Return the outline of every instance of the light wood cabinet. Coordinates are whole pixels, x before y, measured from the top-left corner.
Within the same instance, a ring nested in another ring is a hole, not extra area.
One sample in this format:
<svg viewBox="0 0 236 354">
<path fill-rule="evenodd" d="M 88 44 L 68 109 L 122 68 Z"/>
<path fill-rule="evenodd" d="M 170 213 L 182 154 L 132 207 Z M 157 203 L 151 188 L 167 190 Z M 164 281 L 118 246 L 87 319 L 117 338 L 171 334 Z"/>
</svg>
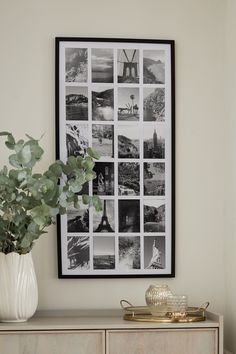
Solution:
<svg viewBox="0 0 236 354">
<path fill-rule="evenodd" d="M 104 354 L 104 331 L 96 332 L 77 331 L 73 333 L 67 332 L 54 332 L 50 333 L 40 332 L 26 332 L 2 334 L 0 336 L 0 353 L 3 354 Z"/>
<path fill-rule="evenodd" d="M 196 330 L 190 329 L 192 330 L 181 329 L 183 330 L 156 330 L 116 331 L 108 331 L 107 348 L 108 346 L 107 354 L 143 354 L 145 353 L 152 354 L 218 354 L 218 335 L 217 330 L 213 329 Z"/>
<path fill-rule="evenodd" d="M 44 314 L 40 314 L 25 323 L 0 323 L 0 354 L 223 354 L 223 321 L 222 316 L 210 313 L 208 313 L 208 319 L 202 322 L 185 324 L 165 324 L 138 322 L 131 322 L 122 320 L 122 312 L 118 311 L 111 312 L 96 312 L 92 317 L 91 313 L 86 313 L 71 314 L 67 312 Z"/>
</svg>

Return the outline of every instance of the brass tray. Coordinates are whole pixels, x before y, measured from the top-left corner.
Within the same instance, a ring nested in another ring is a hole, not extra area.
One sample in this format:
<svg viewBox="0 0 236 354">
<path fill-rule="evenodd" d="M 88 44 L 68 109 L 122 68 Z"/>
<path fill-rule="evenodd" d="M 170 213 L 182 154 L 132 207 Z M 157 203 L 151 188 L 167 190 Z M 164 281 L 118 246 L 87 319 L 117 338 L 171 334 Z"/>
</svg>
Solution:
<svg viewBox="0 0 236 354">
<path fill-rule="evenodd" d="M 147 306 L 134 306 L 126 300 L 121 300 L 120 303 L 121 306 L 125 312 L 123 316 L 124 320 L 132 321 L 145 322 L 168 323 L 187 323 L 205 321 L 206 317 L 205 316 L 205 311 L 209 305 L 209 301 L 205 303 L 199 307 L 188 307 L 185 317 L 172 317 L 171 313 L 167 313 L 165 316 L 161 317 L 153 316 Z M 128 303 L 128 306 L 123 305 Z"/>
</svg>

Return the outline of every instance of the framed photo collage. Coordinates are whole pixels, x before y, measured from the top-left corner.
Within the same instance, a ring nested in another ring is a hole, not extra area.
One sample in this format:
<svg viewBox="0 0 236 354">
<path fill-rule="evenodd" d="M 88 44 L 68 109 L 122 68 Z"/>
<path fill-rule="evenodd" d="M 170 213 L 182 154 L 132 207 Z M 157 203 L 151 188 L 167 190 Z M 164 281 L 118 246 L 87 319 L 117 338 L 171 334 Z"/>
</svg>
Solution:
<svg viewBox="0 0 236 354">
<path fill-rule="evenodd" d="M 66 215 L 58 218 L 58 255 L 59 277 L 64 278 L 99 277 L 174 277 L 174 113 L 174 41 L 153 40 L 76 38 L 56 38 L 56 111 L 57 157 L 65 161 L 69 155 L 84 156 L 89 145 L 102 156 L 95 164 L 96 179 L 86 184 L 80 194 L 99 195 L 103 206 L 102 211 L 98 212 L 93 208 L 82 204 L 80 210 L 70 207 Z"/>
</svg>

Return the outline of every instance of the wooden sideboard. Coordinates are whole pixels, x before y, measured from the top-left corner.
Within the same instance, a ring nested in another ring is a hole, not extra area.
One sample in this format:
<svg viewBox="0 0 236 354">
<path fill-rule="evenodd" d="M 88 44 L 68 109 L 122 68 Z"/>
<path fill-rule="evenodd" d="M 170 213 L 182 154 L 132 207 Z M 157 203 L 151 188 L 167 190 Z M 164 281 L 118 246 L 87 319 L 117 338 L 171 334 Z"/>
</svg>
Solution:
<svg viewBox="0 0 236 354">
<path fill-rule="evenodd" d="M 187 324 L 163 324 L 139 322 L 123 321 L 121 311 L 109 311 L 97 312 L 76 313 L 60 312 L 40 313 L 25 323 L 0 323 L 0 354 L 223 354 L 223 321 L 222 316 L 208 312 L 206 321 L 202 322 Z"/>
</svg>

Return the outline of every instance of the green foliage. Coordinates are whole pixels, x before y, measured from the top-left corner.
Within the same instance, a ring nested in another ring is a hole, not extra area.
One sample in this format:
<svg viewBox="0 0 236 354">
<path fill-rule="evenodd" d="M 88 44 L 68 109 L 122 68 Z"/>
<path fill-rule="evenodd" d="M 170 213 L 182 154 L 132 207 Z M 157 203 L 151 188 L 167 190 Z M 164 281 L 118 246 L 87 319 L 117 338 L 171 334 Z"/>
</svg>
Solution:
<svg viewBox="0 0 236 354">
<path fill-rule="evenodd" d="M 33 173 L 33 169 L 36 164 L 41 158 L 44 151 L 39 145 L 39 141 L 27 135 L 27 141 L 22 140 L 16 141 L 12 134 L 8 132 L 0 132 L 0 136 L 6 136 L 5 146 L 13 152 L 9 157 L 10 170 L 6 165 L 0 171 L 0 251 L 6 254 L 12 252 L 23 254 L 30 252 L 35 242 L 42 234 L 46 233 L 45 229 L 55 222 L 55 217 L 59 214 L 64 215 L 69 205 L 73 204 L 75 208 L 79 208 L 79 202 L 77 193 L 82 190 L 83 184 L 94 179 L 97 176 L 93 170 L 94 164 L 94 159 L 98 159 L 99 155 L 94 150 L 88 148 L 86 157 L 78 157 L 70 156 L 65 164 L 60 159 L 50 165 L 48 169 L 43 173 Z M 96 196 L 90 197 L 83 194 L 83 203 L 93 205 L 97 211 L 102 209 L 100 198 Z M 61 179 L 62 183 L 58 184 Z"/>
</svg>

